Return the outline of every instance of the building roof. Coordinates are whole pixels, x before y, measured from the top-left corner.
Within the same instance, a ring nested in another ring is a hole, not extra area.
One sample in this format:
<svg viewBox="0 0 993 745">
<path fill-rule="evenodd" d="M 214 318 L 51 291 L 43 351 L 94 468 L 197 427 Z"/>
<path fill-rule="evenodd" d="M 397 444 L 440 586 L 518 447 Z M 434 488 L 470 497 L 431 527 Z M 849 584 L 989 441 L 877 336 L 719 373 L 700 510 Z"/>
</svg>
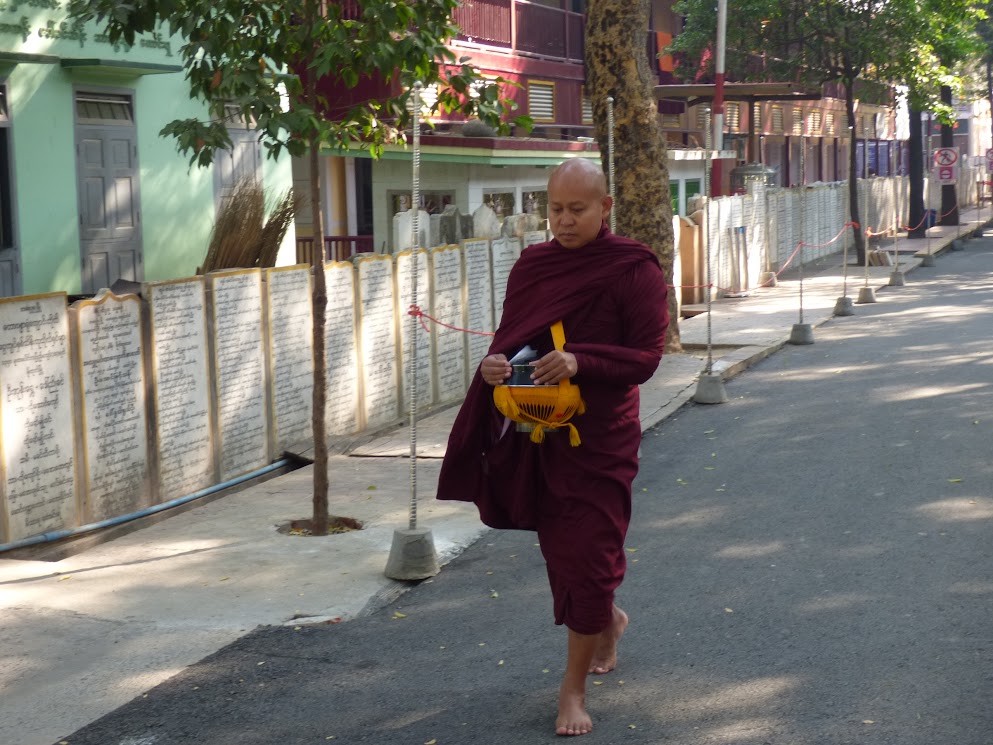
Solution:
<svg viewBox="0 0 993 745">
<path fill-rule="evenodd" d="M 822 98 L 820 91 L 811 91 L 793 83 L 750 83 L 728 82 L 724 84 L 724 99 L 757 101 L 770 100 L 818 100 Z M 655 96 L 659 99 L 669 99 L 686 100 L 688 105 L 714 100 L 716 84 L 672 84 L 654 86 Z"/>
</svg>

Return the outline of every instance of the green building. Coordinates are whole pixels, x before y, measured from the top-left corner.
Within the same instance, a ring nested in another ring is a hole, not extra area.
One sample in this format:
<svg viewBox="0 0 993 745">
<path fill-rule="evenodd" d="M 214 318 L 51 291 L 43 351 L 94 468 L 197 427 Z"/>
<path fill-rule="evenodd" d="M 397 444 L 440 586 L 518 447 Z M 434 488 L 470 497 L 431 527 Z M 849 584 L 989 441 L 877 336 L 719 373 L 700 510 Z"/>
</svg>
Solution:
<svg viewBox="0 0 993 745">
<path fill-rule="evenodd" d="M 163 126 L 174 119 L 206 115 L 203 106 L 191 100 L 179 59 L 180 40 L 159 34 L 143 37 L 132 47 L 111 44 L 94 24 L 80 25 L 68 20 L 67 0 L 0 0 L 0 297 L 62 290 L 72 294 L 89 294 L 118 280 L 155 281 L 192 275 L 203 261 L 216 209 L 238 177 L 255 174 L 267 189 L 282 191 L 293 185 L 289 158 L 276 162 L 264 159 L 254 131 L 231 129 L 234 148 L 209 169 L 189 168 L 187 157 L 178 153 L 174 139 L 158 135 Z M 290 230 L 278 263 L 293 263 L 294 237 Z"/>
</svg>

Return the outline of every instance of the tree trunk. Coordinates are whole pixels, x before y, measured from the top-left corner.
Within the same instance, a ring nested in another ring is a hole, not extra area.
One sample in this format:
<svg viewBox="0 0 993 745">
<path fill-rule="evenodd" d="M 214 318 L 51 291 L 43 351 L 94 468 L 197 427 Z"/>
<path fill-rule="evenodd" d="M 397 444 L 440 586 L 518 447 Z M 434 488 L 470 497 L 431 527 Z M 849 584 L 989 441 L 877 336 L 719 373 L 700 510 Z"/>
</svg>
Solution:
<svg viewBox="0 0 993 745">
<path fill-rule="evenodd" d="M 925 212 L 924 193 L 923 131 L 921 120 L 921 112 L 911 107 L 909 111 L 909 206 L 908 226 L 912 229 L 908 230 L 908 238 L 921 239 L 926 237 L 926 229 L 924 223 Z"/>
<path fill-rule="evenodd" d="M 852 134 L 850 138 L 848 178 L 849 186 L 849 199 L 850 221 L 855 224 L 853 231 L 854 244 L 856 252 L 856 263 L 863 266 L 866 261 L 865 226 L 860 214 L 858 194 L 857 152 L 855 133 L 856 129 L 856 121 L 854 107 L 854 81 L 845 81 L 845 99 L 849 130 Z M 867 149 L 863 157 L 868 158 Z"/>
<path fill-rule="evenodd" d="M 313 342 L 314 364 L 312 426 L 314 444 L 313 499 L 313 513 L 311 521 L 311 535 L 327 535 L 329 520 L 328 494 L 329 490 L 328 467 L 328 451 L 326 433 L 326 381 L 325 322 L 327 299 L 324 254 L 324 233 L 319 172 L 319 139 L 316 130 L 309 137 L 310 193 L 314 245 L 312 262 L 314 283 L 313 296 Z M 314 111 L 318 110 L 316 85 L 317 77 L 312 70 L 308 72 L 306 86 L 306 104 Z M 310 0 L 307 4 L 308 22 L 316 23 L 320 3 Z"/>
<path fill-rule="evenodd" d="M 938 224 L 945 226 L 954 226 L 959 224 L 959 206 L 957 202 L 956 186 L 952 183 L 941 186 L 941 205 Z M 954 146 L 954 134 L 952 125 L 942 124 L 940 137 L 941 147 L 945 148 Z M 952 91 L 950 86 L 941 86 L 940 93 L 942 102 L 950 106 L 952 105 Z M 962 154 L 960 154 L 958 166 L 961 167 L 962 161 Z"/>
<path fill-rule="evenodd" d="M 650 0 L 590 0 L 587 9 L 585 48 L 588 93 L 592 104 L 597 137 L 606 173 L 608 153 L 607 96 L 613 96 L 615 113 L 614 158 L 616 179 L 615 209 L 618 233 L 639 241 L 650 247 L 659 258 L 669 284 L 679 287 L 680 279 L 673 274 L 675 252 L 666 147 L 661 127 L 645 45 L 651 6 Z M 666 337 L 666 352 L 682 352 L 679 336 L 676 289 L 667 294 L 670 322 Z"/>
</svg>

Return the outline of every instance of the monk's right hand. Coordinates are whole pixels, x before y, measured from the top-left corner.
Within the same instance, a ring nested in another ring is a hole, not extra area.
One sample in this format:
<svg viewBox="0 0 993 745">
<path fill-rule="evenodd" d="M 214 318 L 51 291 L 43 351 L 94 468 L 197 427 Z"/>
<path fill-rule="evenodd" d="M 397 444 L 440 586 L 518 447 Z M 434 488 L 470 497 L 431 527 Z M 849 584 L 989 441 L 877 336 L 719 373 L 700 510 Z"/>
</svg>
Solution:
<svg viewBox="0 0 993 745">
<path fill-rule="evenodd" d="M 512 367 L 504 354 L 500 354 L 486 356 L 482 361 L 480 368 L 481 375 L 486 383 L 495 386 L 501 384 L 512 375 Z"/>
</svg>

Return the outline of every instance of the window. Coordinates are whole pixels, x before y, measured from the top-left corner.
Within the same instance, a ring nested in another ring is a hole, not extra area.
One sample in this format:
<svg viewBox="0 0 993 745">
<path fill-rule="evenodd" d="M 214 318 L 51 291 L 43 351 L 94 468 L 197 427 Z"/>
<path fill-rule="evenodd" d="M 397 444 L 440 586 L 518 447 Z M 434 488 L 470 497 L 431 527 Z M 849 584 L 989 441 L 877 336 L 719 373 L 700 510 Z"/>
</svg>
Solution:
<svg viewBox="0 0 993 745">
<path fill-rule="evenodd" d="M 585 126 L 594 124 L 592 104 L 589 98 L 584 96 L 582 100 L 582 122 Z"/>
<path fill-rule="evenodd" d="M 729 103 L 726 108 L 726 120 L 728 128 L 730 132 L 740 132 L 740 107 L 738 103 Z"/>
<path fill-rule="evenodd" d="M 125 95 L 79 93 L 75 98 L 76 110 L 76 117 L 79 124 L 115 125 L 134 126 L 133 106 L 131 98 Z"/>
<path fill-rule="evenodd" d="M 792 112 L 792 135 L 797 136 L 801 136 L 805 134 L 804 129 L 804 120 L 803 111 L 798 108 L 794 108 Z"/>
<path fill-rule="evenodd" d="M 0 86 L 0 248 L 10 248 L 14 247 L 13 214 L 13 184 L 11 162 L 11 139 L 10 120 L 8 114 L 6 89 Z"/>
<path fill-rule="evenodd" d="M 813 135 L 820 134 L 822 126 L 822 113 L 819 111 L 812 111 L 808 118 L 808 132 Z"/>
<path fill-rule="evenodd" d="M 772 124 L 772 132 L 775 134 L 782 134 L 784 131 L 784 114 L 782 106 L 771 106 Z"/>
<path fill-rule="evenodd" d="M 551 123 L 556 121 L 555 110 L 555 84 L 547 81 L 528 80 L 528 113 L 535 122 Z"/>
<path fill-rule="evenodd" d="M 702 105 L 696 107 L 696 113 L 697 129 L 706 131 L 709 127 L 710 112 L 707 106 Z"/>
<path fill-rule="evenodd" d="M 825 115 L 825 129 L 824 134 L 828 136 L 835 134 L 835 114 L 832 112 L 827 112 Z"/>
<path fill-rule="evenodd" d="M 663 113 L 661 116 L 661 124 L 663 129 L 681 129 L 682 117 L 680 114 L 667 114 Z"/>
</svg>

